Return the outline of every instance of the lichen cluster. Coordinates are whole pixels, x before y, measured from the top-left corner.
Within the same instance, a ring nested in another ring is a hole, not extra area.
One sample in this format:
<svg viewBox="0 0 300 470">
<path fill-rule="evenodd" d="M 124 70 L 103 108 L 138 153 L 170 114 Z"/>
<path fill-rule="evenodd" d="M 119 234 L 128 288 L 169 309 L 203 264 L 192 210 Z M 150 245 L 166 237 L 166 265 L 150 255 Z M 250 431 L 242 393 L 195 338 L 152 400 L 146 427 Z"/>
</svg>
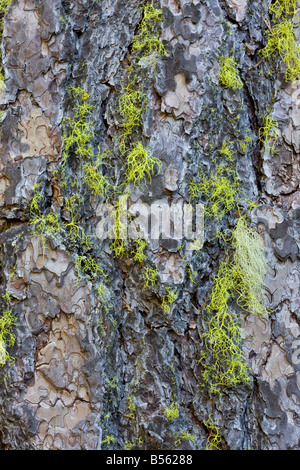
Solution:
<svg viewBox="0 0 300 470">
<path fill-rule="evenodd" d="M 221 450 L 221 440 L 222 442 L 221 436 L 217 427 L 212 419 L 212 418 L 211 414 L 208 419 L 205 421 L 203 423 L 208 430 L 209 432 L 208 440 L 207 441 L 206 450 L 210 450 L 214 451 L 217 450 Z"/>
<path fill-rule="evenodd" d="M 14 360 L 6 348 L 12 347 L 15 343 L 16 338 L 13 331 L 16 325 L 16 319 L 12 313 L 11 302 L 12 298 L 7 291 L 2 297 L 2 304 L 0 320 L 0 365 L 3 366 L 8 362 L 12 363 Z"/>
<path fill-rule="evenodd" d="M 236 142 L 226 134 L 220 143 L 210 148 L 214 150 L 209 172 L 200 168 L 197 178 L 191 178 L 189 182 L 190 199 L 205 202 L 205 215 L 207 223 L 223 224 L 226 218 L 237 218 L 230 237 L 222 231 L 216 233 L 225 248 L 217 273 L 214 278 L 212 290 L 204 304 L 203 313 L 206 324 L 203 335 L 204 347 L 200 354 L 200 362 L 202 369 L 202 385 L 212 394 L 221 394 L 224 390 L 252 384 L 251 373 L 242 346 L 241 311 L 262 315 L 269 314 L 263 303 L 263 289 L 266 272 L 266 258 L 263 242 L 260 236 L 248 222 L 251 209 L 256 206 L 254 202 L 246 200 L 242 188 L 242 182 L 236 170 L 237 160 L 237 147 L 242 154 L 246 154 L 252 139 L 246 132 L 243 138 L 235 125 L 241 116 L 237 115 L 236 119 L 232 120 L 233 132 L 236 136 Z M 236 90 L 242 90 L 242 84 L 234 57 L 222 55 L 219 61 L 220 65 L 219 82 L 222 86 Z M 268 115 L 258 137 L 269 151 L 273 151 L 276 141 L 276 122 Z"/>
<path fill-rule="evenodd" d="M 241 181 L 234 168 L 234 156 L 230 141 L 227 137 L 223 142 L 218 155 L 225 157 L 220 162 L 218 157 L 213 159 L 213 168 L 209 176 L 200 169 L 199 174 L 199 181 L 191 178 L 189 182 L 189 190 L 191 199 L 197 199 L 201 196 L 206 200 L 205 209 L 206 216 L 210 218 L 222 219 L 228 213 L 237 206 L 240 198 Z"/>
<path fill-rule="evenodd" d="M 272 155 L 270 154 L 274 153 L 276 143 L 278 138 L 278 132 L 279 128 L 278 125 L 278 121 L 269 114 L 263 117 L 263 126 L 259 130 L 259 139 L 262 143 L 267 154 Z"/>
<path fill-rule="evenodd" d="M 144 263 L 146 259 L 145 251 L 148 244 L 145 240 L 129 242 L 127 238 L 127 226 L 123 221 L 127 214 L 127 198 L 136 187 L 146 186 L 156 171 L 160 171 L 162 165 L 159 159 L 153 156 L 145 141 L 141 139 L 143 114 L 147 112 L 146 90 L 144 83 L 145 60 L 151 56 L 151 66 L 165 51 L 163 43 L 159 39 L 158 29 L 163 13 L 147 3 L 142 9 L 142 16 L 137 35 L 133 37 L 131 63 L 125 72 L 121 91 L 118 98 L 119 132 L 113 142 L 113 147 L 109 150 L 95 149 L 96 138 L 93 114 L 95 107 L 90 101 L 90 95 L 82 85 L 75 86 L 71 85 L 67 87 L 67 99 L 72 105 L 69 115 L 63 118 L 62 125 L 63 148 L 61 161 L 53 173 L 53 178 L 57 180 L 61 188 L 60 207 L 53 207 L 46 209 L 45 187 L 40 181 L 34 186 L 30 209 L 30 221 L 34 235 L 40 236 L 45 250 L 48 238 L 59 240 L 75 255 L 75 264 L 78 275 L 78 281 L 85 279 L 93 282 L 97 292 L 102 300 L 103 308 L 107 311 L 107 304 L 105 300 L 106 280 L 101 281 L 102 266 L 97 262 L 97 254 L 92 252 L 95 241 L 93 236 L 87 234 L 81 223 L 84 210 L 83 206 L 85 194 L 108 201 L 114 209 L 112 216 L 113 224 L 110 229 L 110 248 L 115 258 L 122 259 L 127 252 L 138 263 Z M 114 176 L 116 172 L 108 163 L 113 153 L 122 163 L 121 178 L 115 181 Z M 153 284 L 153 273 L 147 282 Z"/>
<path fill-rule="evenodd" d="M 270 4 L 269 9 L 270 13 L 273 14 L 273 20 L 272 24 L 267 32 L 268 38 L 266 47 L 261 50 L 260 53 L 263 58 L 269 58 L 273 56 L 279 56 L 284 63 L 286 68 L 284 77 L 286 81 L 294 81 L 300 78 L 300 46 L 296 39 L 295 32 L 296 9 L 299 4 L 299 0 L 276 0 L 276 2 Z"/>
<path fill-rule="evenodd" d="M 221 56 L 219 60 L 220 71 L 219 72 L 219 80 L 220 84 L 226 88 L 230 88 L 234 90 L 239 89 L 243 87 L 243 83 L 240 77 L 235 58 L 232 56 Z"/>
<path fill-rule="evenodd" d="M 4 25 L 3 22 L 4 21 L 4 17 L 6 14 L 8 6 L 11 4 L 12 0 L 0 0 L 0 42 L 2 39 Z M 2 53 L 0 49 L 0 85 L 2 82 L 3 84 L 5 80 L 4 73 L 2 65 Z"/>
<path fill-rule="evenodd" d="M 263 243 L 261 238 L 256 231 L 248 226 L 243 216 L 238 221 L 228 242 L 229 246 L 229 251 L 225 260 L 221 262 L 218 272 L 214 279 L 214 285 L 206 308 L 207 328 L 203 336 L 205 343 L 206 351 L 202 351 L 201 358 L 204 369 L 203 377 L 204 383 L 209 385 L 209 393 L 221 393 L 224 387 L 234 388 L 241 384 L 251 384 L 248 365 L 243 351 L 241 347 L 242 331 L 239 317 L 234 307 L 238 307 L 247 312 L 262 315 L 269 314 L 263 303 L 263 289 L 266 272 L 266 263 Z"/>
<path fill-rule="evenodd" d="M 115 222 L 112 227 L 110 248 L 114 257 L 120 259 L 128 252 L 141 271 L 144 290 L 154 288 L 159 278 L 157 269 L 146 263 L 146 251 L 149 245 L 146 240 L 136 240 L 129 244 L 126 235 L 127 226 L 123 222 L 128 197 L 136 188 L 145 186 L 162 167 L 160 160 L 152 155 L 146 140 L 141 138 L 143 117 L 147 112 L 147 91 L 143 85 L 143 71 L 148 67 L 149 74 L 154 72 L 159 57 L 166 53 L 156 28 L 162 20 L 162 12 L 149 5 L 145 5 L 138 32 L 133 39 L 131 62 L 126 72 L 116 109 L 119 114 L 118 133 L 112 150 L 95 149 L 95 134 L 93 117 L 94 105 L 90 104 L 90 96 L 82 86 L 69 86 L 68 95 L 72 105 L 69 116 L 64 117 L 62 124 L 63 151 L 60 164 L 51 176 L 59 180 L 62 191 L 58 205 L 49 207 L 46 200 L 44 182 L 40 181 L 34 186 L 29 210 L 32 235 L 41 237 L 44 250 L 48 248 L 48 239 L 59 240 L 74 256 L 78 284 L 83 280 L 91 282 L 104 313 L 110 310 L 109 278 L 94 249 L 94 238 L 87 233 L 81 223 L 84 210 L 84 195 L 91 193 L 92 197 L 112 202 L 114 208 Z M 264 246 L 261 237 L 249 224 L 244 210 L 240 179 L 235 167 L 235 156 L 234 143 L 227 136 L 221 143 L 218 154 L 212 160 L 212 170 L 209 175 L 200 169 L 196 178 L 189 181 L 189 189 L 191 200 L 205 200 L 205 214 L 208 219 L 221 222 L 235 210 L 238 216 L 230 236 L 221 235 L 226 247 L 203 312 L 207 324 L 203 334 L 204 348 L 200 355 L 203 383 L 208 386 L 209 393 L 220 394 L 224 388 L 234 388 L 242 384 L 251 385 L 249 369 L 242 347 L 242 332 L 239 312 L 243 311 L 265 316 L 269 313 L 263 304 L 263 288 L 266 271 L 266 262 Z M 278 0 L 269 7 L 275 18 L 275 23 L 268 35 L 268 44 L 261 54 L 265 57 L 278 53 L 287 66 L 286 79 L 296 79 L 300 70 L 299 47 L 296 43 L 293 28 L 295 16 L 296 1 Z M 11 297 L 6 293 L 0 321 L 0 365 L 11 359 L 5 348 L 14 345 L 15 337 L 12 330 L 16 323 L 10 308 Z M 220 56 L 219 83 L 226 88 L 240 91 L 243 87 L 235 58 L 231 56 Z M 277 122 L 269 115 L 264 119 L 259 138 L 269 153 L 273 153 L 277 137 Z M 221 436 L 211 417 L 204 424 L 209 432 L 207 448 L 213 450 L 221 448 Z M 170 287 L 165 287 L 160 306 L 164 314 L 169 314 L 178 294 Z M 113 150 L 122 165 L 120 181 L 116 182 L 108 164 Z M 180 416 L 177 402 L 173 401 L 164 411 L 164 415 L 170 423 Z M 184 440 L 194 443 L 195 435 L 185 432 L 173 434 L 176 447 Z M 130 419 L 135 419 L 136 407 L 133 396 L 129 395 L 127 401 L 127 409 Z M 3 17 L 10 0 L 1 0 L 0 7 L 1 31 L 3 28 Z M 236 139 L 242 152 L 246 152 L 251 138 Z M 115 441 L 114 435 L 108 434 L 101 442 L 109 446 Z M 195 284 L 196 272 L 189 269 L 190 281 Z M 128 441 L 124 446 L 130 450 L 135 444 Z M 110 382 L 110 387 L 115 388 L 115 382 Z M 4 77 L 0 70 L 0 81 Z"/>
</svg>

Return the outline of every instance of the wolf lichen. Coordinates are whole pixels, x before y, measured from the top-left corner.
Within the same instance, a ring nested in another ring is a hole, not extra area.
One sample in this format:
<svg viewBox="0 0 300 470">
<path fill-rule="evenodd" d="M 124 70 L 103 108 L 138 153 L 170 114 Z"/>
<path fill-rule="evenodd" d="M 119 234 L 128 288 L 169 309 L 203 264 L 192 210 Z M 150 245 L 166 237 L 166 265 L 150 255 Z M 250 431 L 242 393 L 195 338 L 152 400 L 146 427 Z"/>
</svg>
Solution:
<svg viewBox="0 0 300 470">
<path fill-rule="evenodd" d="M 175 447 L 177 447 L 182 444 L 182 440 L 186 441 L 190 441 L 193 444 L 195 442 L 196 438 L 196 436 L 186 431 L 181 432 L 183 433 L 173 433 L 169 434 L 173 437 L 174 437 L 175 441 L 174 443 Z"/>
<path fill-rule="evenodd" d="M 12 315 L 11 302 L 11 296 L 7 291 L 2 297 L 4 306 L 3 304 L 2 310 L 0 314 L 0 366 L 4 366 L 8 362 L 13 364 L 14 360 L 11 356 L 7 350 L 7 348 L 12 347 L 15 343 L 16 338 L 13 330 L 16 325 L 16 318 Z"/>
<path fill-rule="evenodd" d="M 298 1 L 299 0 L 276 0 L 275 2 L 270 4 L 269 6 L 269 10 L 273 13 L 274 13 L 277 19 L 281 19 L 283 17 L 292 17 L 294 20 L 294 17 L 296 13 L 296 9 Z"/>
<path fill-rule="evenodd" d="M 103 440 L 102 441 L 102 445 L 105 444 L 109 445 L 108 446 L 113 443 L 115 442 L 116 438 L 112 435 L 107 435 L 105 439 Z"/>
<path fill-rule="evenodd" d="M 110 292 L 107 286 L 102 282 L 97 286 L 95 288 L 96 293 L 97 291 L 97 296 L 100 303 L 103 309 L 106 313 L 109 311 L 110 303 Z M 107 274 L 103 277 L 107 278 Z"/>
<path fill-rule="evenodd" d="M 298 0 L 277 0 L 275 3 L 271 4 L 269 8 L 270 12 L 274 14 L 275 18 L 274 23 L 267 32 L 268 36 L 267 46 L 260 51 L 260 55 L 264 58 L 269 58 L 274 55 L 278 55 L 285 64 L 286 68 L 285 75 L 285 81 L 294 81 L 300 78 L 300 46 L 297 41 L 295 34 L 295 23 Z"/>
<path fill-rule="evenodd" d="M 189 191 L 192 198 L 196 198 L 201 195 L 206 199 L 205 210 L 205 216 L 221 219 L 226 214 L 236 207 L 239 197 L 241 182 L 235 171 L 227 165 L 219 164 L 209 178 L 200 171 L 199 173 L 200 183 L 195 182 L 192 178 L 189 183 Z"/>
<path fill-rule="evenodd" d="M 243 83 L 240 77 L 235 58 L 232 56 L 221 56 L 219 60 L 220 71 L 218 76 L 220 84 L 227 88 L 231 88 L 234 90 L 243 88 Z"/>
<path fill-rule="evenodd" d="M 241 330 L 237 314 L 228 306 L 235 288 L 235 282 L 239 280 L 239 274 L 230 263 L 223 262 L 220 266 L 218 273 L 214 280 L 214 285 L 209 305 L 205 308 L 209 319 L 207 325 L 207 329 L 203 336 L 206 350 L 201 352 L 201 361 L 205 359 L 203 375 L 204 384 L 209 384 L 209 393 L 216 394 L 221 393 L 223 388 L 234 388 L 242 384 L 250 384 L 251 380 L 249 376 L 248 366 L 245 357 L 244 353 L 241 348 Z"/>
<path fill-rule="evenodd" d="M 41 240 L 43 248 L 43 252 L 48 247 L 47 243 L 47 239 L 55 239 L 59 235 L 67 235 L 57 213 L 51 211 L 46 214 L 42 214 L 41 212 L 31 213 L 30 223 L 32 227 L 32 236 L 38 236 Z"/>
<path fill-rule="evenodd" d="M 211 175 L 206 175 L 200 168 L 199 175 L 199 182 L 192 177 L 189 181 L 189 193 L 192 200 L 201 197 L 206 200 L 205 205 L 205 216 L 211 218 L 221 219 L 234 208 L 236 208 L 241 198 L 241 181 L 237 173 L 234 168 L 234 152 L 233 143 L 228 136 L 223 141 L 221 147 L 212 160 L 213 165 Z"/>
<path fill-rule="evenodd" d="M 141 123 L 141 117 L 144 110 L 145 112 L 145 94 L 140 90 L 136 88 L 136 84 L 130 80 L 128 84 L 123 89 L 121 95 L 119 99 L 119 111 L 122 117 L 121 126 L 123 132 L 119 138 L 120 142 L 120 148 L 123 153 L 126 149 L 126 143 L 127 139 L 131 136 L 134 130 L 138 129 Z"/>
<path fill-rule="evenodd" d="M 136 405 L 133 399 L 133 394 L 130 393 L 128 396 L 127 401 L 127 408 L 130 414 L 130 417 L 131 415 L 133 419 L 136 412 Z"/>
<path fill-rule="evenodd" d="M 141 263 L 142 263 L 145 261 L 146 257 L 144 250 L 148 247 L 149 243 L 147 240 L 139 239 L 138 239 L 133 242 L 135 246 L 132 250 L 131 252 L 134 256 L 133 259 L 138 262 Z"/>
<path fill-rule="evenodd" d="M 41 190 L 42 183 L 37 183 L 33 186 L 32 191 L 32 196 L 30 204 L 30 216 L 32 216 L 35 214 L 41 214 L 41 203 L 43 202 L 44 198 L 44 197 Z"/>
<path fill-rule="evenodd" d="M 63 147 L 62 160 L 58 172 L 60 175 L 61 185 L 64 191 L 72 189 L 76 194 L 79 190 L 80 183 L 76 174 L 68 169 L 67 164 L 70 157 L 76 157 L 78 168 L 81 168 L 82 174 L 82 180 L 92 192 L 96 196 L 107 196 L 110 189 L 111 185 L 107 177 L 102 173 L 109 152 L 101 152 L 95 153 L 93 146 L 93 140 L 95 136 L 94 123 L 92 116 L 93 110 L 96 106 L 89 104 L 89 99 L 90 95 L 80 86 L 68 86 L 69 97 L 74 103 L 72 109 L 71 116 L 65 116 L 62 122 L 63 134 Z"/>
<path fill-rule="evenodd" d="M 221 450 L 221 436 L 219 431 L 217 427 L 213 421 L 211 415 L 210 415 L 208 419 L 205 421 L 203 423 L 208 430 L 209 431 L 209 435 L 208 437 L 206 446 L 206 450 Z"/>
<path fill-rule="evenodd" d="M 172 289 L 172 288 L 168 286 L 168 287 L 164 288 L 166 289 L 166 294 L 163 296 L 161 306 L 162 309 L 165 314 L 169 314 L 171 311 L 171 307 L 172 305 L 176 300 L 178 296 L 177 295 Z"/>
<path fill-rule="evenodd" d="M 139 26 L 139 33 L 133 38 L 132 49 L 132 62 L 127 70 L 127 84 L 123 85 L 118 104 L 119 108 L 119 112 L 122 118 L 120 126 L 122 132 L 117 139 L 120 153 L 125 159 L 125 164 L 126 168 L 124 185 L 133 184 L 133 187 L 139 186 L 154 174 L 154 169 L 156 164 L 160 172 L 161 167 L 161 163 L 157 158 L 153 157 L 143 144 L 138 138 L 138 133 L 141 129 L 143 113 L 147 111 L 145 90 L 141 82 L 141 68 L 138 61 L 145 59 L 156 54 L 157 57 L 166 53 L 157 31 L 158 25 L 162 18 L 162 11 L 156 9 L 151 5 L 142 6 L 143 16 Z"/>
<path fill-rule="evenodd" d="M 161 161 L 157 158 L 152 156 L 150 152 L 145 148 L 142 142 L 138 142 L 133 148 L 128 151 L 126 163 L 126 168 L 125 177 L 126 175 L 125 185 L 132 183 L 134 187 L 141 185 L 143 181 L 150 180 L 155 172 L 155 167 L 157 166 L 159 172 L 162 166 Z"/>
<path fill-rule="evenodd" d="M 179 417 L 179 413 L 178 406 L 176 402 L 171 402 L 170 407 L 165 408 L 164 413 L 164 414 L 168 420 L 169 421 L 173 421 L 173 420 L 178 418 Z"/>
<path fill-rule="evenodd" d="M 154 53 L 159 56 L 165 54 L 165 49 L 164 45 L 160 39 L 157 32 L 157 28 L 162 20 L 162 10 L 155 9 L 151 4 L 147 4 L 142 7 L 143 13 L 143 18 L 139 26 L 139 33 L 134 38 L 132 46 L 132 50 L 141 52 L 143 57 L 148 57 Z"/>
<path fill-rule="evenodd" d="M 92 236 L 87 234 L 84 228 L 81 224 L 81 217 L 79 209 L 81 206 L 83 200 L 82 196 L 78 193 L 74 193 L 72 196 L 68 195 L 64 197 L 64 203 L 63 208 L 67 218 L 67 219 L 61 223 L 63 230 L 67 232 L 66 238 L 69 244 L 79 244 L 80 247 L 90 248 Z"/>
<path fill-rule="evenodd" d="M 232 146 L 232 142 L 231 142 L 229 137 L 227 137 L 223 142 L 220 151 L 220 155 L 224 155 L 231 163 L 234 159 L 234 152 Z"/>
<path fill-rule="evenodd" d="M 107 199 L 112 186 L 107 177 L 103 175 L 103 168 L 105 165 L 105 161 L 108 156 L 108 152 L 103 152 L 102 154 L 98 155 L 95 161 L 88 160 L 83 166 L 83 181 L 92 192 L 93 195 L 105 197 Z"/>
<path fill-rule="evenodd" d="M 77 280 L 77 285 L 83 279 L 87 279 L 92 281 L 96 279 L 99 274 L 101 274 L 101 278 L 105 278 L 107 276 L 104 274 L 103 267 L 99 263 L 97 259 L 92 255 L 82 256 L 84 255 L 77 255 L 76 258 Z M 99 287 L 97 291 L 99 295 Z"/>
<path fill-rule="evenodd" d="M 4 18 L 6 14 L 8 6 L 11 4 L 12 0 L 0 0 L 0 42 L 2 39 L 4 24 Z M 3 83 L 4 85 L 5 80 L 4 73 L 2 65 L 2 53 L 0 50 L 0 83 Z"/>
<path fill-rule="evenodd" d="M 89 94 L 81 87 L 70 86 L 68 89 L 70 96 L 74 102 L 74 105 L 72 109 L 72 117 L 65 116 L 62 123 L 64 131 L 63 133 L 64 153 L 65 158 L 72 151 L 81 158 L 90 158 L 93 154 L 93 150 L 91 142 L 94 136 L 94 128 L 93 130 L 94 123 L 91 117 L 94 106 L 88 103 Z"/>
<path fill-rule="evenodd" d="M 245 218 L 241 217 L 238 221 L 231 238 L 233 252 L 228 256 L 227 260 L 221 262 L 218 272 L 214 279 L 214 285 L 210 296 L 210 300 L 205 310 L 208 318 L 207 328 L 203 336 L 206 350 L 201 352 L 201 361 L 205 358 L 203 377 L 205 383 L 209 384 L 209 393 L 221 393 L 223 387 L 236 387 L 241 384 L 251 384 L 248 365 L 243 351 L 241 347 L 242 333 L 239 316 L 234 310 L 234 303 L 251 314 L 266 315 L 270 312 L 263 306 L 263 287 L 267 266 L 263 243 L 256 231 L 247 225 Z"/>
<path fill-rule="evenodd" d="M 144 287 L 145 289 L 155 285 L 157 283 L 158 279 L 158 272 L 156 268 L 152 268 L 152 267 L 148 265 L 145 267 L 145 271 L 142 277 L 142 278 L 144 282 Z"/>
<path fill-rule="evenodd" d="M 114 222 L 110 228 L 110 236 L 112 240 L 110 247 L 114 254 L 114 257 L 118 258 L 122 258 L 125 254 L 128 248 L 127 237 L 127 222 L 126 224 L 128 214 L 127 207 L 127 195 L 126 193 L 119 197 L 119 200 L 115 202 L 114 213 Z"/>
<path fill-rule="evenodd" d="M 263 143 L 265 151 L 270 155 L 274 152 L 275 146 L 278 138 L 278 134 L 279 128 L 278 121 L 269 114 L 263 117 L 263 125 L 259 130 L 259 140 Z"/>
</svg>

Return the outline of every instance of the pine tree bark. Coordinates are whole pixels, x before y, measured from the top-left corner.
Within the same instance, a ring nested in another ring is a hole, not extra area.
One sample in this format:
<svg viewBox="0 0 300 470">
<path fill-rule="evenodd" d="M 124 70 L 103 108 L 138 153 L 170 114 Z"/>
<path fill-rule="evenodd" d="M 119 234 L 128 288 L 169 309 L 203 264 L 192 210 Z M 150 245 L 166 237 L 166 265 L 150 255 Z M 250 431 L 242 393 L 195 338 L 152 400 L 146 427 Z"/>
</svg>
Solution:
<svg viewBox="0 0 300 470">
<path fill-rule="evenodd" d="M 233 144 L 235 167 L 246 199 L 257 203 L 249 213 L 250 221 L 264 241 L 268 265 L 264 289 L 264 304 L 272 312 L 266 317 L 238 311 L 243 330 L 242 348 L 250 368 L 251 383 L 222 389 L 222 394 L 211 394 L 203 382 L 201 351 L 205 350 L 204 334 L 207 329 L 205 310 L 224 251 L 222 240 L 214 237 L 215 232 L 233 229 L 239 211 L 229 211 L 221 220 L 205 219 L 205 240 L 201 252 L 182 256 L 181 239 L 150 240 L 145 263 L 135 262 L 130 248 L 123 257 L 115 257 L 108 241 L 94 240 L 89 252 L 57 235 L 47 237 L 46 247 L 32 228 L 30 206 L 38 184 L 41 191 L 44 215 L 54 211 L 67 226 L 71 216 L 62 204 L 63 189 L 55 171 L 61 165 L 65 144 L 63 132 L 65 117 L 71 117 L 74 101 L 68 87 L 80 87 L 87 92 L 93 120 L 92 149 L 110 152 L 103 171 L 114 181 L 121 180 L 126 165 L 117 151 L 116 138 L 123 126 L 118 103 L 135 56 L 132 46 L 142 20 L 142 1 L 94 0 L 12 0 L 5 17 L 1 52 L 6 86 L 2 90 L 0 218 L 1 224 L 1 295 L 10 294 L 10 307 L 16 320 L 15 345 L 7 348 L 14 362 L 7 361 L 0 369 L 0 449 L 207 449 L 212 436 L 218 436 L 219 449 L 299 449 L 300 266 L 299 262 L 300 204 L 300 81 L 285 81 L 285 64 L 277 57 L 262 59 L 259 52 L 267 43 L 268 0 L 162 0 L 153 6 L 162 10 L 163 20 L 157 31 L 166 51 L 147 75 L 147 65 L 140 68 L 146 103 L 139 128 L 134 134 L 161 164 L 160 172 L 131 194 L 129 203 L 189 203 L 189 181 L 198 177 L 200 169 L 208 175 L 213 173 L 213 159 L 227 136 Z M 99 220 L 99 208 L 104 199 L 82 185 L 82 168 L 75 157 L 70 156 L 66 167 L 79 177 L 81 201 L 76 220 L 89 236 L 96 236 Z M 234 90 L 219 84 L 219 57 L 234 55 L 243 87 Z M 91 255 L 103 268 L 104 302 L 94 288 L 92 271 L 78 280 L 78 258 Z M 266 114 L 277 121 L 275 150 L 269 153 L 258 137 Z M 144 277 L 147 264 L 158 271 L 158 282 L 146 288 Z M 162 300 L 169 286 L 176 296 L 167 313 L 162 310 Z M 250 135 L 249 144 L 243 150 L 238 140 Z M 7 307 L 3 298 L 2 314 Z"/>
</svg>

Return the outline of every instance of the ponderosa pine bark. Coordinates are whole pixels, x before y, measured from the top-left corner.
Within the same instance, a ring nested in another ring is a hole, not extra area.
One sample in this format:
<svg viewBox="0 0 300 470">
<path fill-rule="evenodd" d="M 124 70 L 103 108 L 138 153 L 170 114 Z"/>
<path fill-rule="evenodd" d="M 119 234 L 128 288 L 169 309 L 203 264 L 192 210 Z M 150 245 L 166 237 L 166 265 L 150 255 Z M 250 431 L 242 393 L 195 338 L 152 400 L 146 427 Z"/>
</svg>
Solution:
<svg viewBox="0 0 300 470">
<path fill-rule="evenodd" d="M 300 159 L 299 2 L 278 0 L 270 10 L 268 0 L 162 0 L 155 2 L 107 0 L 15 0 L 1 2 L 2 32 L 0 221 L 1 225 L 0 400 L 0 449 L 192 449 L 270 449 L 299 449 L 300 277 Z M 120 216 L 123 201 L 127 220 L 146 234 L 148 222 L 136 209 L 179 204 L 171 217 L 173 226 L 180 206 L 201 204 L 204 208 L 204 239 L 188 251 L 185 237 L 175 234 L 157 239 L 124 239 L 121 218 L 112 226 L 113 240 L 98 237 L 104 202 L 111 205 Z M 275 48 L 279 34 L 285 34 L 287 50 Z"/>
</svg>

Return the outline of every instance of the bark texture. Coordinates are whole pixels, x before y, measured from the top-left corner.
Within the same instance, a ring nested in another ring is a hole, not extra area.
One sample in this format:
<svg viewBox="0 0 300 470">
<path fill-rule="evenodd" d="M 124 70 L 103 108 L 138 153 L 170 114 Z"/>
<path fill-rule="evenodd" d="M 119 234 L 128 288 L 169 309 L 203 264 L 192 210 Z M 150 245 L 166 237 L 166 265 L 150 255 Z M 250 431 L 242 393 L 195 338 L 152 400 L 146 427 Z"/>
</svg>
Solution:
<svg viewBox="0 0 300 470">
<path fill-rule="evenodd" d="M 222 390 L 222 395 L 212 395 L 206 387 L 201 387 L 203 365 L 200 359 L 204 346 L 203 335 L 207 328 L 204 310 L 224 253 L 222 240 L 213 237 L 215 232 L 232 228 L 236 219 L 234 210 L 221 219 L 205 222 L 205 243 L 200 253 L 183 258 L 179 240 L 152 241 L 147 250 L 148 262 L 158 270 L 158 283 L 148 288 L 144 287 L 145 264 L 133 261 L 130 251 L 123 258 L 114 257 L 107 241 L 93 241 L 92 252 L 109 277 L 103 277 L 107 302 L 104 309 L 88 275 L 79 281 L 75 258 L 81 253 L 79 247 L 53 236 L 44 248 L 40 237 L 32 232 L 30 206 L 37 182 L 43 193 L 45 214 L 51 209 L 68 223 L 70 217 L 61 204 L 62 189 L 54 171 L 61 162 L 63 147 L 63 119 L 72 114 L 72 104 L 66 88 L 80 86 L 88 92 L 94 124 L 93 147 L 113 150 L 106 165 L 110 176 L 118 181 L 125 163 L 113 152 L 122 121 L 117 103 L 133 56 L 132 45 L 142 19 L 142 1 L 94 0 L 12 0 L 5 17 L 2 44 L 2 57 L 6 80 L 5 89 L 0 92 L 2 102 L 0 183 L 1 225 L 1 294 L 10 293 L 12 313 L 16 319 L 16 342 L 8 351 L 15 360 L 0 367 L 0 449 L 205 449 L 212 436 L 220 435 L 218 446 L 223 449 L 300 449 L 299 387 L 300 305 L 300 162 L 300 81 L 284 81 L 285 64 L 278 58 L 262 61 L 258 52 L 265 46 L 269 2 L 265 0 L 162 0 L 154 6 L 164 13 L 159 32 L 167 53 L 158 58 L 156 69 L 143 79 L 148 108 L 142 113 L 142 124 L 136 135 L 162 163 L 161 170 L 146 187 L 138 188 L 130 195 L 130 202 L 189 202 L 189 180 L 197 177 L 200 168 L 208 174 L 212 171 L 212 157 L 227 136 L 233 141 L 235 164 L 246 199 L 256 201 L 258 206 L 251 211 L 251 221 L 264 240 L 268 266 L 265 282 L 265 306 L 272 311 L 267 317 L 241 312 L 243 331 L 242 347 L 251 368 L 252 383 Z M 99 221 L 98 206 L 104 199 L 80 187 L 82 199 L 78 221 L 88 234 L 95 235 Z M 236 90 L 221 86 L 218 79 L 220 55 L 234 55 L 243 86 Z M 265 115 L 271 115 L 278 123 L 275 152 L 266 152 L 258 134 Z M 160 302 L 168 286 L 178 295 L 167 315 L 163 312 Z M 165 414 L 173 402 L 180 415 L 169 420 Z M 252 141 L 243 149 L 238 142 L 239 136 L 249 135 Z M 80 168 L 69 158 L 67 165 L 80 176 Z M 209 417 L 216 427 L 209 430 Z"/>
</svg>

